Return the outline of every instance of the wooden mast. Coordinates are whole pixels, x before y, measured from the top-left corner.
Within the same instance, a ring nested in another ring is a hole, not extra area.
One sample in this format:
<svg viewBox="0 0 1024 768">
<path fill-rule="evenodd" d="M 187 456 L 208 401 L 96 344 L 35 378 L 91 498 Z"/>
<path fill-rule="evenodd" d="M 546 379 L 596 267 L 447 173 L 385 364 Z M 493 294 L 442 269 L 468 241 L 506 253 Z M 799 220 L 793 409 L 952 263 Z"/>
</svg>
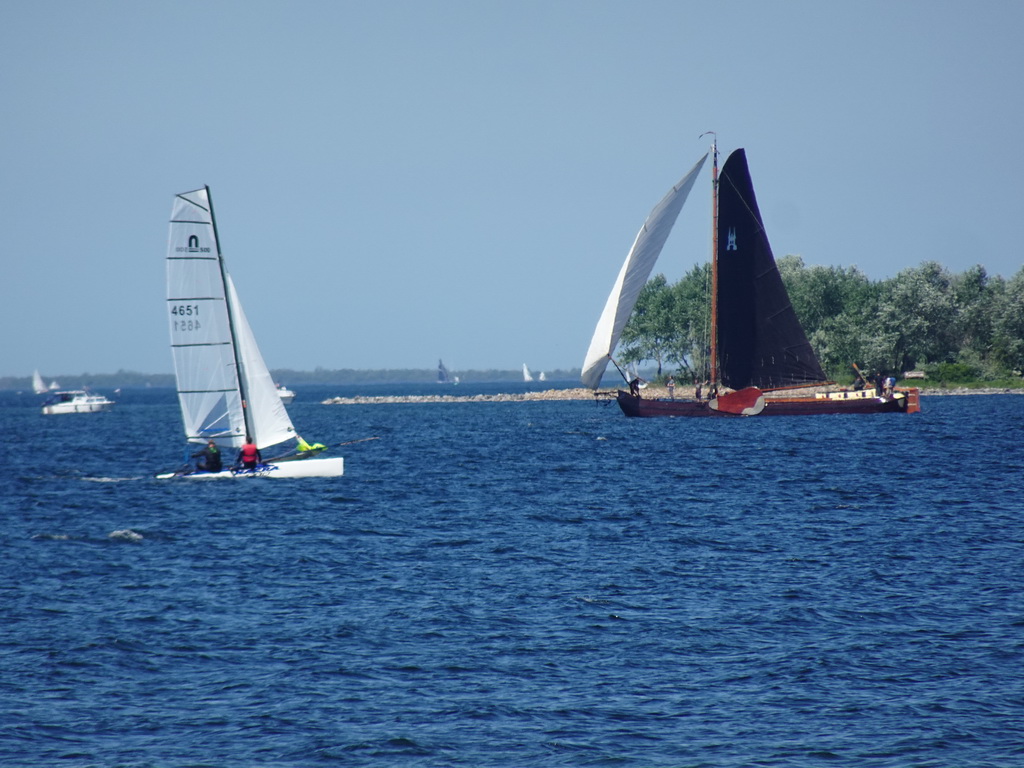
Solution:
<svg viewBox="0 0 1024 768">
<path fill-rule="evenodd" d="M 711 388 L 717 389 L 718 377 L 718 351 L 717 344 L 718 304 L 718 163 L 717 137 L 716 132 L 707 132 L 713 136 L 712 153 L 713 160 L 712 179 L 712 193 L 713 197 L 712 218 L 711 294 L 710 321 L 710 379 L 709 384 Z"/>
</svg>

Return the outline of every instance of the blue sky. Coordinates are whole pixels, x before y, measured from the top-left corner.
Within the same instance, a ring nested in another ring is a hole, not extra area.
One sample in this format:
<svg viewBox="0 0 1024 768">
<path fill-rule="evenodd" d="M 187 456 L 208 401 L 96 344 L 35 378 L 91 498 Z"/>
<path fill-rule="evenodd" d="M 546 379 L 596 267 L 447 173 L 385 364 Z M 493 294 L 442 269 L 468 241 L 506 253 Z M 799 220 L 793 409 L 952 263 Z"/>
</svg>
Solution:
<svg viewBox="0 0 1024 768">
<path fill-rule="evenodd" d="M 800 254 L 807 264 L 856 266 L 875 280 L 934 259 L 957 273 L 977 263 L 1008 278 L 1022 267 L 1022 248 L 1013 237 L 1024 209 L 1024 106 L 1019 83 L 1024 67 L 1024 2 L 608 2 L 604 0 L 321 2 L 44 2 L 0 5 L 0 221 L 2 260 L 0 375 L 171 371 L 163 282 L 168 222 L 174 193 L 211 185 L 224 254 L 270 368 L 431 368 L 440 356 L 451 369 L 578 367 L 617 271 L 647 213 L 708 147 L 702 131 L 717 130 L 721 151 L 745 147 L 775 255 Z M 656 268 L 674 280 L 709 254 L 709 180 L 701 178 Z"/>
</svg>

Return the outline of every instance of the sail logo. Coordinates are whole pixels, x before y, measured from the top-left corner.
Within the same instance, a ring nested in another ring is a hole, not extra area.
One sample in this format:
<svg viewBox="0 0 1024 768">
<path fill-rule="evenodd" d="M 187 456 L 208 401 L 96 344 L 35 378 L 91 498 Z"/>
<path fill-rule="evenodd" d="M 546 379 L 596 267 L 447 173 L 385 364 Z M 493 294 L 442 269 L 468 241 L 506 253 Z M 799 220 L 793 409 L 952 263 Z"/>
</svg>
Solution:
<svg viewBox="0 0 1024 768">
<path fill-rule="evenodd" d="M 736 232 L 734 227 L 730 227 L 728 231 L 727 243 L 726 248 L 727 251 L 734 251 L 738 250 L 736 242 Z"/>
<path fill-rule="evenodd" d="M 175 250 L 179 253 L 210 253 L 210 247 L 199 247 L 199 238 L 195 235 L 190 235 L 189 237 L 187 246 L 177 246 Z"/>
</svg>

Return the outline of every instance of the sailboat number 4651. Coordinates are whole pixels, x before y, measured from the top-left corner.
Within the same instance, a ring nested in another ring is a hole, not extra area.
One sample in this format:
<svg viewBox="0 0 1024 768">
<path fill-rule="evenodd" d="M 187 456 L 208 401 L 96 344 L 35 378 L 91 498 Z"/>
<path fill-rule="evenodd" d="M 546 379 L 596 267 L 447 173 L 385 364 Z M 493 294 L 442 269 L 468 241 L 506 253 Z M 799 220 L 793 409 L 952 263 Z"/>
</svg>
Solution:
<svg viewBox="0 0 1024 768">
<path fill-rule="evenodd" d="M 200 326 L 198 319 L 199 309 L 198 305 L 171 305 L 171 315 L 179 318 L 172 321 L 174 331 L 191 331 L 198 330 Z"/>
</svg>

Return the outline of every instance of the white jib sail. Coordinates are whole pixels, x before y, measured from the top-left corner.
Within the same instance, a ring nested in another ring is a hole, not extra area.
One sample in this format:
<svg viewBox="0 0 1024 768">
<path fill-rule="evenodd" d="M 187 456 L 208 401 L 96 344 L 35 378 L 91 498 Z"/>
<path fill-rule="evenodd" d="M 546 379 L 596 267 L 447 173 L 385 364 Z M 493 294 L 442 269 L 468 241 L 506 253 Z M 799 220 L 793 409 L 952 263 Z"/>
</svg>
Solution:
<svg viewBox="0 0 1024 768">
<path fill-rule="evenodd" d="M 43 394 L 48 392 L 48 390 L 39 371 L 35 370 L 33 374 L 33 390 L 35 394 Z"/>
<path fill-rule="evenodd" d="M 229 296 L 226 272 L 222 272 L 218 243 L 207 188 L 177 195 L 172 209 L 167 260 L 167 302 L 172 351 L 186 438 L 194 443 L 213 439 L 221 445 L 240 446 L 246 437 L 246 426 L 240 387 L 244 386 L 249 407 L 252 436 L 261 448 L 294 436 L 294 431 L 278 395 L 273 395 L 284 416 L 274 413 L 266 417 L 264 378 L 273 386 L 232 287 Z M 229 315 L 229 299 L 239 319 L 232 334 L 232 319 Z M 249 393 L 247 385 L 252 378 L 257 382 Z"/>
<path fill-rule="evenodd" d="M 276 386 L 259 350 L 238 298 L 236 290 L 230 275 L 226 276 L 239 359 L 241 363 L 241 373 L 248 405 L 250 426 L 254 442 L 261 449 L 296 437 L 296 433 Z"/>
<path fill-rule="evenodd" d="M 693 185 L 707 157 L 706 153 L 654 208 L 641 228 L 616 280 L 597 325 L 582 368 L 581 382 L 585 387 L 597 389 L 611 356 L 626 325 L 642 288 L 645 284 Z"/>
</svg>

